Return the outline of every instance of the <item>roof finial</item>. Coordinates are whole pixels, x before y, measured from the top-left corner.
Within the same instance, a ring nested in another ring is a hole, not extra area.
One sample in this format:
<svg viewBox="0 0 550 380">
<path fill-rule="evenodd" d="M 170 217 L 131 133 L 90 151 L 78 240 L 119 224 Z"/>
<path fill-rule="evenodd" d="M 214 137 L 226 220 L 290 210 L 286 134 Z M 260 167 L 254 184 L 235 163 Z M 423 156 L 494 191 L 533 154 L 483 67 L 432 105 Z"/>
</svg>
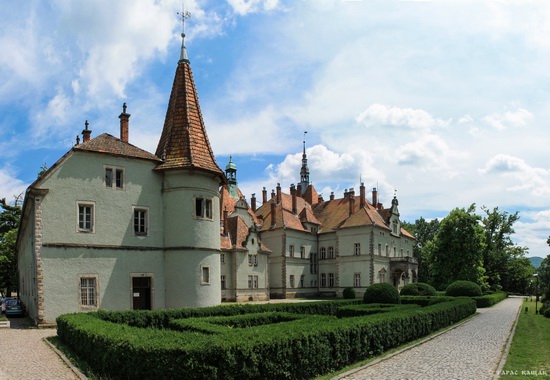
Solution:
<svg viewBox="0 0 550 380">
<path fill-rule="evenodd" d="M 184 10 L 184 5 L 182 5 L 182 12 L 177 12 L 181 19 L 181 25 L 182 31 L 181 35 L 182 39 L 181 49 L 180 56 L 180 61 L 188 61 L 188 59 L 184 40 L 186 35 L 185 34 L 185 30 L 184 26 L 185 24 L 185 20 L 191 17 L 191 16 L 190 12 Z"/>
<path fill-rule="evenodd" d="M 307 131 L 304 131 L 303 144 L 303 152 L 304 156 L 306 154 L 305 147 L 305 137 L 307 133 Z"/>
</svg>

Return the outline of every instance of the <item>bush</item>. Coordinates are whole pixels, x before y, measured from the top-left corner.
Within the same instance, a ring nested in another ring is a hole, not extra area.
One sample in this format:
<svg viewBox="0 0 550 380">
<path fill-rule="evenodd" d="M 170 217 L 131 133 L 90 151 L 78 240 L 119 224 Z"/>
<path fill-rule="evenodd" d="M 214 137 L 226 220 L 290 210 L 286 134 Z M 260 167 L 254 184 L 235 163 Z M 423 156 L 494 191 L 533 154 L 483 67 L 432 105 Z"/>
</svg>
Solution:
<svg viewBox="0 0 550 380">
<path fill-rule="evenodd" d="M 543 303 L 539 311 L 540 314 L 546 316 L 544 317 L 550 318 L 550 303 Z"/>
<path fill-rule="evenodd" d="M 343 290 L 343 298 L 346 299 L 355 299 L 356 297 L 356 293 L 354 289 L 350 287 L 348 287 Z"/>
<path fill-rule="evenodd" d="M 480 286 L 470 281 L 459 280 L 452 283 L 447 287 L 445 295 L 447 296 L 451 296 L 455 297 L 459 296 L 476 297 L 482 296 L 482 291 Z"/>
<path fill-rule="evenodd" d="M 365 291 L 363 299 L 364 303 L 375 303 L 396 304 L 400 303 L 400 298 L 399 293 L 395 287 L 388 283 L 378 283 L 370 286 Z"/>
<path fill-rule="evenodd" d="M 476 302 L 478 308 L 483 308 L 492 306 L 497 303 L 507 298 L 508 297 L 508 293 L 503 291 L 494 292 L 496 293 L 480 296 L 482 297 L 473 297 L 473 298 Z"/>
<path fill-rule="evenodd" d="M 403 304 L 415 304 L 424 307 L 433 305 L 444 302 L 448 302 L 454 300 L 454 297 L 440 296 L 434 296 L 436 297 L 428 296 L 401 296 L 399 301 Z"/>
<path fill-rule="evenodd" d="M 405 295 L 412 296 L 436 296 L 437 292 L 435 288 L 428 284 L 424 283 L 412 283 L 406 285 L 401 289 L 400 294 L 401 296 Z"/>
</svg>

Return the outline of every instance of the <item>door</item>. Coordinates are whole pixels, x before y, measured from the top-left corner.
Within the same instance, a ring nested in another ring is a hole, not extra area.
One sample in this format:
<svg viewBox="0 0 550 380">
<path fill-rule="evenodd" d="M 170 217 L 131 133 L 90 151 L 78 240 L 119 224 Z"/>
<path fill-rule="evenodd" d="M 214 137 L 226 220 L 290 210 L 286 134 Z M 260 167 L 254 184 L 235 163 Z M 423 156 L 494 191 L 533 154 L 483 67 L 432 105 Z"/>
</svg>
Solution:
<svg viewBox="0 0 550 380">
<path fill-rule="evenodd" d="M 151 277 L 133 277 L 132 280 L 133 309 L 136 310 L 151 310 Z"/>
</svg>

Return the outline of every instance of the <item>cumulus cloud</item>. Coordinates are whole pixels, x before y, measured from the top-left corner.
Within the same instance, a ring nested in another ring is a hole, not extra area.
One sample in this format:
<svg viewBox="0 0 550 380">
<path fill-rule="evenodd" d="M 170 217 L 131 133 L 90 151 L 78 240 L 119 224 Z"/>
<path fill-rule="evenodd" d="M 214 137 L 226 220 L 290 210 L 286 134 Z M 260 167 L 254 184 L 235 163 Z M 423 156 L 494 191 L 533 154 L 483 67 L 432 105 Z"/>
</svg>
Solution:
<svg viewBox="0 0 550 380">
<path fill-rule="evenodd" d="M 367 127 L 380 126 L 386 126 L 403 127 L 415 129 L 422 129 L 426 130 L 438 127 L 444 127 L 448 125 L 450 121 L 435 118 L 429 113 L 420 109 L 402 108 L 375 103 L 371 105 L 356 117 L 356 122 L 360 123 Z"/>
<path fill-rule="evenodd" d="M 514 111 L 509 111 L 502 113 L 495 113 L 485 116 L 483 119 L 488 125 L 495 129 L 500 131 L 504 130 L 508 128 L 520 128 L 525 127 L 532 121 L 533 117 L 532 113 L 523 108 L 519 108 L 518 110 Z"/>
<path fill-rule="evenodd" d="M 0 168 L 0 198 L 6 198 L 6 201 L 10 203 L 14 200 L 13 197 L 16 197 L 25 192 L 25 189 L 29 186 L 17 178 L 16 173 L 9 167 Z"/>
<path fill-rule="evenodd" d="M 508 191 L 519 191 L 526 190 L 530 191 L 532 195 L 538 196 L 545 195 L 550 193 L 550 170 L 543 168 L 533 167 L 528 164 L 521 158 L 503 154 L 499 154 L 490 159 L 483 168 L 477 170 L 482 175 L 495 175 L 500 176 L 508 180 Z"/>
<path fill-rule="evenodd" d="M 256 13 L 262 11 L 269 11 L 274 9 L 279 6 L 279 0 L 228 0 L 229 5 L 231 6 L 234 12 L 242 16 L 251 13 Z"/>
</svg>

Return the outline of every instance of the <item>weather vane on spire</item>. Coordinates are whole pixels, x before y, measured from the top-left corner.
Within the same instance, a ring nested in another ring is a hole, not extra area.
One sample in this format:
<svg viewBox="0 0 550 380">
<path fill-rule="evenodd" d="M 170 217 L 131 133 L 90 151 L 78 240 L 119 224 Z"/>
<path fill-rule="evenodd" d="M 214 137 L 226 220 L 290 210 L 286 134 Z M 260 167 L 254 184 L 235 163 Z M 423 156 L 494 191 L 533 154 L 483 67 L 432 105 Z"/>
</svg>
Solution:
<svg viewBox="0 0 550 380">
<path fill-rule="evenodd" d="M 183 60 L 188 60 L 184 39 L 185 39 L 185 20 L 191 17 L 191 13 L 187 11 L 184 10 L 184 4 L 182 4 L 182 11 L 177 13 L 179 16 L 181 20 L 181 24 L 182 34 L 181 32 L 182 41 L 180 57 L 180 61 Z"/>
</svg>

